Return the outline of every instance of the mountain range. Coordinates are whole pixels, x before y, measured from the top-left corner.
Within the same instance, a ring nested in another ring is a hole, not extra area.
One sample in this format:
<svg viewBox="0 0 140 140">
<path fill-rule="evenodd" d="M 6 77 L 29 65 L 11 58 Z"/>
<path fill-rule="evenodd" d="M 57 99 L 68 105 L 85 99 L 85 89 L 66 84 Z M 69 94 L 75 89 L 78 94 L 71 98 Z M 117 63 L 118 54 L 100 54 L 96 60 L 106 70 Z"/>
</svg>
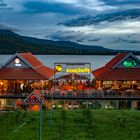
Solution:
<svg viewBox="0 0 140 140">
<path fill-rule="evenodd" d="M 103 55 L 107 54 L 108 55 L 112 54 L 116 54 L 119 52 L 127 52 L 127 50 L 118 50 L 108 49 L 101 46 L 96 46 L 84 45 L 73 42 L 65 41 L 56 41 L 41 39 L 34 38 L 32 37 L 22 36 L 9 30 L 0 30 L 0 54 L 13 54 L 17 52 L 31 52 L 34 54 L 51 54 L 60 55 L 58 54 L 64 55 L 62 54 L 70 55 L 74 54 L 75 55 L 93 55 L 91 54 L 98 55 Z M 140 54 L 140 51 L 132 51 L 136 54 Z"/>
</svg>

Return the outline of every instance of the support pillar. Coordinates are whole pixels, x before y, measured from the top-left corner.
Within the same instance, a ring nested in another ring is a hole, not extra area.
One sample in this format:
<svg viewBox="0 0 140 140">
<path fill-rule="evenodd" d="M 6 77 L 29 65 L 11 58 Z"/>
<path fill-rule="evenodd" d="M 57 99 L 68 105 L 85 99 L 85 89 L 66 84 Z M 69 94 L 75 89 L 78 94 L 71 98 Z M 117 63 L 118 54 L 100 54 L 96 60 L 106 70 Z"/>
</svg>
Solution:
<svg viewBox="0 0 140 140">
<path fill-rule="evenodd" d="M 104 100 L 102 100 L 100 101 L 101 105 L 101 109 L 104 109 Z"/>
<path fill-rule="evenodd" d="M 66 109 L 66 100 L 64 100 L 64 109 Z"/>
<path fill-rule="evenodd" d="M 131 101 L 131 110 L 135 110 L 133 109 L 137 108 L 137 102 L 135 101 Z"/>
<path fill-rule="evenodd" d="M 116 100 L 116 109 L 119 109 L 119 102 L 120 101 Z"/>
</svg>

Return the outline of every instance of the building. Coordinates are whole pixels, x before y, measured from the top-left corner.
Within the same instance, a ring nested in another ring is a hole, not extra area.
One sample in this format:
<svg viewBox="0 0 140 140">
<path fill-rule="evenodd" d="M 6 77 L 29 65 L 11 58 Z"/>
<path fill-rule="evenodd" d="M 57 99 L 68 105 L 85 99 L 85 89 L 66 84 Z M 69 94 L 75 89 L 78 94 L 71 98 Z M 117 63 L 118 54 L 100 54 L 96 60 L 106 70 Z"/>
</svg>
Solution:
<svg viewBox="0 0 140 140">
<path fill-rule="evenodd" d="M 140 60 L 132 53 L 120 53 L 116 56 L 104 66 L 100 68 L 93 71 L 92 72 L 96 80 L 96 85 L 99 89 L 100 88 L 104 89 L 106 96 L 109 96 L 114 98 L 115 99 L 116 97 L 122 100 L 117 101 L 116 99 L 116 108 L 140 108 L 140 104 L 139 100 L 134 100 L 133 97 L 136 99 L 139 98 L 140 94 Z M 106 105 L 110 105 L 110 101 L 106 101 Z M 123 99 L 127 97 L 129 99 Z"/>
<path fill-rule="evenodd" d="M 100 68 L 93 71 L 92 72 L 96 80 L 98 87 L 102 87 L 106 89 L 123 89 L 121 90 L 128 89 L 139 89 L 140 81 L 140 60 L 132 53 L 120 53 L 116 56 L 104 66 Z"/>
<path fill-rule="evenodd" d="M 12 97 L 13 95 L 13 98 L 17 96 L 17 97 L 23 95 L 31 93 L 35 88 L 43 88 L 44 84 L 44 81 L 49 79 L 49 78 L 53 76 L 54 72 L 54 70 L 48 67 L 43 65 L 33 54 L 29 52 L 30 53 L 17 53 L 12 56 L 0 69 L 0 94 L 1 96 L 8 95 Z M 5 99 L 6 100 L 0 100 L 0 104 L 6 104 L 5 102 L 9 101 Z"/>
</svg>

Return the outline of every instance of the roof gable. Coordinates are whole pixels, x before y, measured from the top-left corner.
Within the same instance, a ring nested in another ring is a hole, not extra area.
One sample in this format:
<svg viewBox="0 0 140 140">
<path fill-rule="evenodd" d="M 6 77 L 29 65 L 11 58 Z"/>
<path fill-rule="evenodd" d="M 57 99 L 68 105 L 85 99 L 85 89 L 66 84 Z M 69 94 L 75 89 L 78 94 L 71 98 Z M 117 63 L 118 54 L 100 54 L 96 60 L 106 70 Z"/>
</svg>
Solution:
<svg viewBox="0 0 140 140">
<path fill-rule="evenodd" d="M 54 70 L 50 68 L 43 65 L 35 56 L 30 53 L 17 53 L 11 57 L 0 69 L 1 71 L 4 67 L 5 70 L 5 68 L 12 69 L 16 69 L 13 71 L 25 69 L 29 69 L 35 71 L 39 76 L 40 74 L 40 79 L 48 79 L 54 75 Z M 24 71 L 25 73 L 25 70 Z"/>
<path fill-rule="evenodd" d="M 127 53 L 123 54 L 125 53 L 121 54 L 120 54 L 115 57 L 108 63 L 103 67 L 100 68 L 93 71 L 92 72 L 96 79 L 99 80 L 140 80 L 140 74 L 139 76 L 140 70 L 140 60 L 135 56 L 133 56 L 135 55 L 131 53 L 125 54 Z"/>
<path fill-rule="evenodd" d="M 140 61 L 136 56 L 135 57 L 133 53 L 128 53 L 125 57 L 118 62 L 113 68 L 140 68 Z"/>
<path fill-rule="evenodd" d="M 24 101 L 25 104 L 39 104 L 41 102 L 41 98 L 38 96 L 36 95 L 38 94 L 33 93 L 29 94 L 29 95 Z"/>
<path fill-rule="evenodd" d="M 1 68 L 5 68 L 3 67 L 10 68 L 19 68 L 17 69 L 22 68 L 31 68 L 29 67 L 33 68 L 31 64 L 29 63 L 17 53 L 11 57 Z"/>
<path fill-rule="evenodd" d="M 27 98 L 24 100 L 24 104 L 37 104 L 41 103 L 41 100 L 44 104 L 45 102 L 45 97 L 41 92 L 40 90 L 34 90 L 33 92 L 29 94 Z"/>
</svg>

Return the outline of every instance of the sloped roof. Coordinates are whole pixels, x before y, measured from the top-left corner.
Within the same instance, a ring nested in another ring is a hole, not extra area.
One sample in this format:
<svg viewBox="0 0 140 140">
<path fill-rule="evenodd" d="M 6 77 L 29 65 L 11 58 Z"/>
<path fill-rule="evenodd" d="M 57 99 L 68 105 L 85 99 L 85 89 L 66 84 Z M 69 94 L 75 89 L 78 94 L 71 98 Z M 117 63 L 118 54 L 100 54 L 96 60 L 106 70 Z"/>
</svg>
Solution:
<svg viewBox="0 0 140 140">
<path fill-rule="evenodd" d="M 104 66 L 100 68 L 93 71 L 92 72 L 96 80 L 113 80 L 111 81 L 116 80 L 140 80 L 140 68 L 118 68 L 113 66 L 115 66 L 123 59 L 129 55 L 131 54 L 129 53 L 121 53 L 116 56 Z"/>
<path fill-rule="evenodd" d="M 23 79 L 36 80 L 34 79 L 39 80 L 43 80 L 48 79 L 53 76 L 54 72 L 54 70 L 48 67 L 43 65 L 33 54 L 29 52 L 30 53 L 18 53 L 14 55 L 11 59 L 10 58 L 8 63 L 7 61 L 5 65 L 9 63 L 10 61 L 16 57 L 18 57 L 24 61 L 29 67 L 30 68 L 8 68 L 3 66 L 0 70 L 0 79 Z"/>
<path fill-rule="evenodd" d="M 23 58 L 34 67 L 34 68 L 39 66 L 42 65 L 43 65 L 33 54 L 29 52 L 30 53 L 17 53 Z"/>
<path fill-rule="evenodd" d="M 127 53 L 119 53 L 118 55 L 114 57 L 114 58 L 110 61 L 105 65 L 111 68 L 114 66 L 127 55 L 129 54 Z"/>
<path fill-rule="evenodd" d="M 40 90 L 34 90 L 33 92 L 29 94 L 27 98 L 24 100 L 24 104 L 39 104 L 41 102 L 41 98 L 44 103 L 44 95 L 41 94 Z"/>
<path fill-rule="evenodd" d="M 33 69 L 31 68 L 14 69 L 12 68 L 3 68 L 1 69 L 0 70 L 0 79 L 8 80 L 12 79 L 11 80 L 19 79 L 17 80 L 44 80 L 45 78 L 46 77 L 42 76 L 37 72 Z"/>
</svg>

